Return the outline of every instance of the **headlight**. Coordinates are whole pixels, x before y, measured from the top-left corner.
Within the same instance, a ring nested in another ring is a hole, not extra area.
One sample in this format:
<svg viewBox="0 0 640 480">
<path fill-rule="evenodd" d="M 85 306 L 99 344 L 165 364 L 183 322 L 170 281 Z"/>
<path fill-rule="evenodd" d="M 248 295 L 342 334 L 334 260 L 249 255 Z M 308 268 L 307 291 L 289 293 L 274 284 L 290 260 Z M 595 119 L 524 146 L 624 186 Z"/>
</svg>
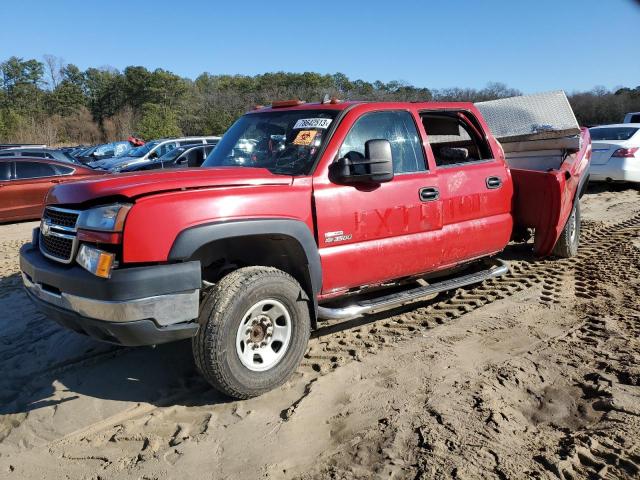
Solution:
<svg viewBox="0 0 640 480">
<path fill-rule="evenodd" d="M 78 228 L 82 229 L 112 232 L 122 232 L 125 219 L 132 205 L 128 204 L 114 204 L 93 208 L 82 212 L 78 221 Z"/>
</svg>

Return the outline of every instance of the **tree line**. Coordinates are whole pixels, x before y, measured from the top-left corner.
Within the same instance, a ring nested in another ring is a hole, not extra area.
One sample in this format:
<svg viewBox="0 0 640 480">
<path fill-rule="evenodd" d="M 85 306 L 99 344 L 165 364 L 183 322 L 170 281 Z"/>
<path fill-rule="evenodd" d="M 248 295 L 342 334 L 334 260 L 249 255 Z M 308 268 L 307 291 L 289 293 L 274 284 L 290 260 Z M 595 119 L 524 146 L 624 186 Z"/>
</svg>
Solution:
<svg viewBox="0 0 640 480">
<path fill-rule="evenodd" d="M 257 105 L 266 105 L 276 99 L 300 98 L 309 101 L 316 101 L 328 94 L 343 99 L 365 100 L 416 101 L 438 100 L 475 102 L 519 95 L 519 91 L 498 83 L 491 83 L 481 89 L 432 89 L 415 87 L 405 82 L 395 81 L 391 82 L 352 80 L 342 73 L 331 74 L 275 72 L 253 76 L 200 74 L 194 81 L 162 69 L 149 70 L 140 66 L 130 66 L 121 71 L 109 67 L 81 69 L 54 56 L 47 55 L 41 60 L 12 57 L 0 63 L 0 142 L 60 144 L 95 143 L 124 139 L 133 134 L 145 139 L 183 135 L 219 134 L 224 132 L 238 116 Z M 627 111 L 640 111 L 640 86 L 613 90 L 597 87 L 590 91 L 569 93 L 569 98 L 580 124 L 587 125 L 620 122 Z"/>
</svg>

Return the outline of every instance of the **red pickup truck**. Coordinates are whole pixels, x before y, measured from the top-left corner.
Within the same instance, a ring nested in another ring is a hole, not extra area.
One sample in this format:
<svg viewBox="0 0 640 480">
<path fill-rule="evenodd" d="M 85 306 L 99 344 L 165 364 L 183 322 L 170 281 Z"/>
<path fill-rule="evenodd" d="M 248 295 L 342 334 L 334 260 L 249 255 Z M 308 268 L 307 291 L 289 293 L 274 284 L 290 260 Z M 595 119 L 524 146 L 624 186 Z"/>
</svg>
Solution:
<svg viewBox="0 0 640 480">
<path fill-rule="evenodd" d="M 50 318 L 71 329 L 107 342 L 125 345 L 149 345 L 192 337 L 194 357 L 199 370 L 214 387 L 235 398 L 249 398 L 281 385 L 298 366 L 306 350 L 309 335 L 322 319 L 345 319 L 404 304 L 433 293 L 481 281 L 508 271 L 505 263 L 495 258 L 509 242 L 535 230 L 533 250 L 537 256 L 574 256 L 580 236 L 579 197 L 586 187 L 591 145 L 587 129 L 572 139 L 545 140 L 526 156 L 527 168 L 510 168 L 508 154 L 490 132 L 478 109 L 471 103 L 371 103 L 330 101 L 312 104 L 295 101 L 280 102 L 245 114 L 231 127 L 200 169 L 126 174 L 56 186 L 49 193 L 41 226 L 21 251 L 21 269 L 28 294 Z"/>
</svg>

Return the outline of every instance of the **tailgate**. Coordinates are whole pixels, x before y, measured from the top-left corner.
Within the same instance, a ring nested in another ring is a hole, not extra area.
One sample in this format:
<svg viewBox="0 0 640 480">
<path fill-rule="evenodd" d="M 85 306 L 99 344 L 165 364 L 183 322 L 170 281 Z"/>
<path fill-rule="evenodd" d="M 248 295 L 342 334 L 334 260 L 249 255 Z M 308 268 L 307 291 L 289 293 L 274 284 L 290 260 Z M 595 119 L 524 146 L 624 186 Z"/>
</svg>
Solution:
<svg viewBox="0 0 640 480">
<path fill-rule="evenodd" d="M 591 144 L 588 130 L 583 128 L 581 133 L 582 141 L 582 146 L 579 151 L 568 156 L 559 168 L 547 171 L 540 171 L 511 168 L 511 172 L 514 185 L 514 203 L 513 208 L 514 224 L 521 227 L 535 228 L 534 252 L 539 256 L 547 256 L 551 253 L 573 209 L 574 201 L 578 200 L 577 196 L 584 192 L 588 178 L 588 170 L 591 154 Z"/>
</svg>

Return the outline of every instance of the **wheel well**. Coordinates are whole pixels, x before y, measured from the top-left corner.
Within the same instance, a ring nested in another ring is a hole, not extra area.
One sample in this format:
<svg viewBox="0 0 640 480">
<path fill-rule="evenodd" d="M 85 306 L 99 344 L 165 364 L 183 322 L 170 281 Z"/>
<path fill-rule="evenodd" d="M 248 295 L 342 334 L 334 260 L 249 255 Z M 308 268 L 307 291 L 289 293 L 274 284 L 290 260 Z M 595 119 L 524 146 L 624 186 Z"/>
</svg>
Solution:
<svg viewBox="0 0 640 480">
<path fill-rule="evenodd" d="M 255 265 L 273 267 L 288 273 L 299 282 L 309 300 L 312 328 L 316 328 L 316 319 L 313 288 L 309 270 L 308 260 L 301 244 L 293 237 L 281 234 L 257 234 L 219 239 L 202 246 L 196 250 L 190 260 L 200 260 L 202 267 L 202 279 L 214 283 L 232 271 L 242 267 Z"/>
</svg>

